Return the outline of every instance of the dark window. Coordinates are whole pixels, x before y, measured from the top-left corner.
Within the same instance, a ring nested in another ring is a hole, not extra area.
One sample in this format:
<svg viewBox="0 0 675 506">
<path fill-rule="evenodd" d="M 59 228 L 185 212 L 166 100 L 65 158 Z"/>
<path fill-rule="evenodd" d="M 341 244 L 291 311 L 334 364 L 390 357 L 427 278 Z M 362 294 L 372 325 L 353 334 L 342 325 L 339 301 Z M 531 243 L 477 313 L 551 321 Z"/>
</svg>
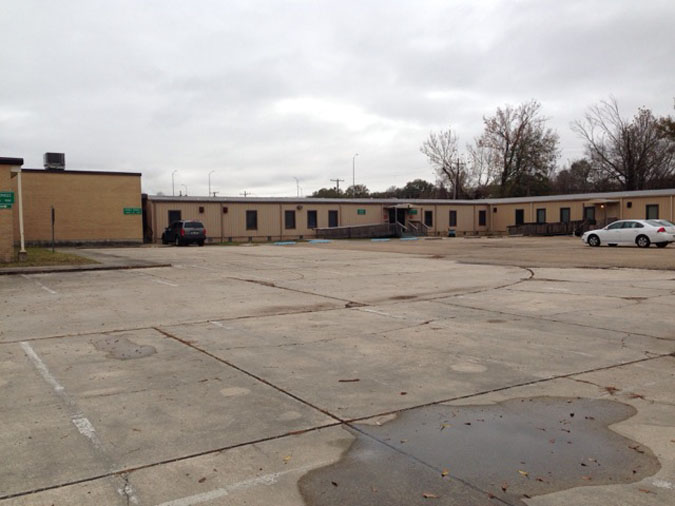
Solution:
<svg viewBox="0 0 675 506">
<path fill-rule="evenodd" d="M 296 216 L 295 211 L 291 210 L 286 210 L 285 213 L 285 228 L 288 229 L 295 229 L 296 227 Z"/>
<path fill-rule="evenodd" d="M 487 214 L 485 210 L 479 210 L 478 218 L 479 226 L 486 226 L 486 214 Z"/>
<path fill-rule="evenodd" d="M 228 207 L 223 207 L 222 210 L 223 214 L 227 214 L 228 212 Z"/>
<path fill-rule="evenodd" d="M 609 230 L 615 230 L 623 228 L 632 228 L 630 227 L 625 227 L 625 222 L 615 222 L 606 227 Z"/>
<path fill-rule="evenodd" d="M 328 219 L 329 223 L 328 226 L 331 227 L 337 227 L 339 223 L 338 216 L 338 211 L 336 210 L 329 210 L 328 213 Z"/>
<path fill-rule="evenodd" d="M 182 220 L 181 219 L 181 210 L 169 210 L 168 213 L 168 223 L 171 224 L 176 221 Z"/>
<path fill-rule="evenodd" d="M 315 210 L 308 210 L 307 213 L 307 227 L 311 229 L 317 228 L 317 211 Z"/>
<path fill-rule="evenodd" d="M 584 207 L 584 212 L 583 217 L 584 215 L 584 220 L 595 220 L 595 208 L 596 207 L 593 206 L 589 207 Z"/>
<path fill-rule="evenodd" d="M 186 221 L 184 224 L 184 228 L 204 228 L 203 224 L 201 222 L 195 221 Z"/>
<path fill-rule="evenodd" d="M 570 208 L 561 208 L 560 211 L 560 222 L 565 223 L 569 223 L 570 221 Z"/>
<path fill-rule="evenodd" d="M 450 210 L 449 213 L 449 226 L 452 227 L 456 227 L 457 225 L 457 211 L 455 210 Z"/>
<path fill-rule="evenodd" d="M 257 219 L 257 211 L 253 210 L 247 210 L 246 213 L 246 229 L 249 230 L 257 230 L 258 226 Z"/>
<path fill-rule="evenodd" d="M 424 224 L 428 227 L 432 227 L 433 225 L 433 211 L 432 211 L 426 210 L 428 211 L 424 211 Z"/>
<path fill-rule="evenodd" d="M 541 224 L 546 223 L 546 209 L 540 208 L 536 210 L 536 220 L 538 224 Z"/>
<path fill-rule="evenodd" d="M 199 206 L 199 213 L 202 214 L 204 213 L 204 206 Z"/>
<path fill-rule="evenodd" d="M 658 219 L 659 217 L 659 205 L 647 205 L 646 208 L 646 219 Z"/>
<path fill-rule="evenodd" d="M 516 209 L 515 212 L 515 223 L 516 225 L 520 225 L 524 224 L 524 210 L 522 209 Z"/>
</svg>

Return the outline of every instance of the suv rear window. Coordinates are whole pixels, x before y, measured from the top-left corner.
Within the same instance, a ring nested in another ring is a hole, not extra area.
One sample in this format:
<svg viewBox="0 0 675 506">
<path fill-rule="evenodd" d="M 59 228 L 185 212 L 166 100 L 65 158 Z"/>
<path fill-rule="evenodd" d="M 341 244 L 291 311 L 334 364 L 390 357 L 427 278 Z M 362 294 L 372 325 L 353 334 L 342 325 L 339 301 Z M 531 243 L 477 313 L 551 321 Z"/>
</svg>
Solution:
<svg viewBox="0 0 675 506">
<path fill-rule="evenodd" d="M 193 221 L 191 222 L 185 222 L 184 224 L 184 228 L 204 228 L 203 224 L 201 222 Z"/>
</svg>

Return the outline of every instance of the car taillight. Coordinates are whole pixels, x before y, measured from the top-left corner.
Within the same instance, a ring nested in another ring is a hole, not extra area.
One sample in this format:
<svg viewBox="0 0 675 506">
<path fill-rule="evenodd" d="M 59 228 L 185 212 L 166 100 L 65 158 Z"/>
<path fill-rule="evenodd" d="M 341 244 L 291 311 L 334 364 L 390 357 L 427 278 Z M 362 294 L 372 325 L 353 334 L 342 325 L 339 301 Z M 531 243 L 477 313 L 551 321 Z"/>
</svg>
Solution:
<svg viewBox="0 0 675 506">
<path fill-rule="evenodd" d="M 657 231 L 657 233 L 665 233 L 666 231 L 664 227 L 660 227 Z"/>
<path fill-rule="evenodd" d="M 181 237 L 183 237 L 185 234 L 185 230 L 183 229 L 181 229 L 180 232 Z"/>
<path fill-rule="evenodd" d="M 204 227 L 203 234 L 204 232 L 204 236 L 208 235 L 207 234 L 207 232 L 205 228 Z"/>
</svg>

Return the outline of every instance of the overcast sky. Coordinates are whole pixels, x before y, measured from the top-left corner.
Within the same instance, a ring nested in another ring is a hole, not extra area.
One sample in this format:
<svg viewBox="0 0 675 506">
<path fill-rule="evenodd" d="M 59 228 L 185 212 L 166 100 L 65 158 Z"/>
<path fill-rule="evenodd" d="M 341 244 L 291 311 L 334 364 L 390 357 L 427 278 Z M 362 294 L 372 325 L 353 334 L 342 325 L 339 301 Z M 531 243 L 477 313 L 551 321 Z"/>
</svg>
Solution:
<svg viewBox="0 0 675 506">
<path fill-rule="evenodd" d="M 453 126 L 463 146 L 482 132 L 482 116 L 493 114 L 498 106 L 537 99 L 561 139 L 561 165 L 583 155 L 583 146 L 568 127 L 588 106 L 613 94 L 627 117 L 643 104 L 659 115 L 673 114 L 675 91 L 675 0 L 649 0 L 371 1 L 139 0 L 1 0 L 0 5 L 0 156 L 24 157 L 25 167 L 40 168 L 44 151 L 65 152 L 68 169 L 143 172 L 143 192 L 172 194 L 171 174 L 175 169 L 175 194 L 187 188 L 190 195 L 206 195 L 210 170 L 212 190 L 222 195 L 295 196 L 297 177 L 304 195 L 333 184 L 329 179 L 344 178 L 343 188 L 352 183 L 352 157 L 356 152 L 356 182 L 377 191 L 418 178 L 434 181 L 434 173 L 419 149 L 429 132 Z"/>
</svg>

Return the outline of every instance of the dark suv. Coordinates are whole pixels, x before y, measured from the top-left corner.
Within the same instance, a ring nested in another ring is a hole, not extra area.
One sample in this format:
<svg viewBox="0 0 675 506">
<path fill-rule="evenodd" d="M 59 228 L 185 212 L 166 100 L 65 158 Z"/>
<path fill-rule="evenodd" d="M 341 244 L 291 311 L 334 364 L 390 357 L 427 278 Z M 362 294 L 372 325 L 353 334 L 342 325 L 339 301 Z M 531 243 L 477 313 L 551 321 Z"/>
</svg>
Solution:
<svg viewBox="0 0 675 506">
<path fill-rule="evenodd" d="M 161 238 L 163 244 L 173 243 L 177 246 L 193 243 L 197 243 L 200 247 L 204 245 L 206 237 L 206 230 L 201 222 L 189 220 L 182 220 L 174 222 L 168 227 L 164 231 Z"/>
</svg>

